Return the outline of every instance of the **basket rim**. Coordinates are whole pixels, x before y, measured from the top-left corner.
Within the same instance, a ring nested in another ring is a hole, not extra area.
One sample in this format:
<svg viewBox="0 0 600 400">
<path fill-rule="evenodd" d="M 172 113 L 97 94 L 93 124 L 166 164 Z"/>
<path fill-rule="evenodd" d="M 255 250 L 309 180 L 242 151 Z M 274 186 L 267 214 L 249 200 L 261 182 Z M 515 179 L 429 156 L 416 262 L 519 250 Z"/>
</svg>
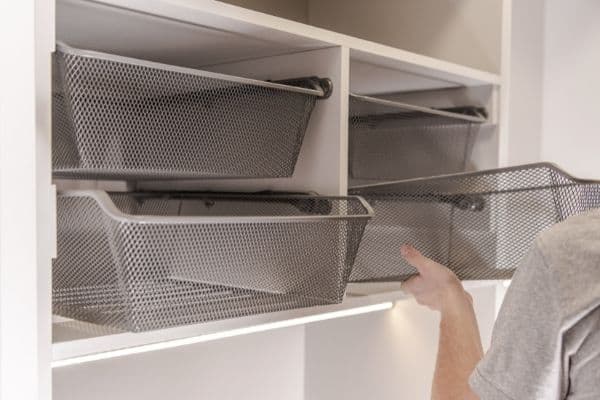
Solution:
<svg viewBox="0 0 600 400">
<path fill-rule="evenodd" d="M 524 164 L 500 168 L 482 170 L 478 171 L 438 175 L 425 177 L 421 177 L 403 180 L 398 180 L 375 183 L 371 184 L 359 185 L 349 187 L 349 191 L 356 190 L 361 190 L 373 188 L 382 188 L 388 186 L 392 186 L 400 184 L 412 183 L 431 182 L 453 178 L 473 177 L 493 173 L 500 173 L 539 168 L 547 168 L 559 174 L 568 179 L 572 180 L 574 184 L 600 184 L 600 180 L 578 178 L 566 172 L 556 164 L 551 162 L 539 162 L 535 163 Z"/>
<path fill-rule="evenodd" d="M 179 73 L 187 74 L 226 81 L 257 86 L 285 91 L 293 92 L 320 97 L 325 97 L 327 93 L 323 90 L 305 88 L 278 83 L 248 78 L 196 69 L 140 59 L 131 57 L 123 56 L 97 51 L 77 48 L 68 45 L 63 42 L 56 42 L 56 51 L 60 53 L 83 57 L 134 65 L 160 70 Z"/>
<path fill-rule="evenodd" d="M 478 117 L 452 112 L 437 109 L 429 107 L 420 106 L 371 96 L 355 94 L 356 93 L 350 93 L 349 97 L 361 101 L 380 105 L 388 107 L 425 113 L 470 122 L 482 124 L 488 121 L 485 117 Z"/>
<path fill-rule="evenodd" d="M 321 220 L 346 220 L 371 219 L 374 214 L 374 210 L 365 199 L 360 196 L 326 196 L 295 194 L 290 195 L 286 194 L 245 194 L 241 193 L 231 194 L 220 194 L 197 192 L 198 196 L 203 194 L 205 199 L 231 198 L 239 197 L 261 199 L 304 199 L 327 200 L 351 200 L 360 204 L 363 212 L 360 214 L 312 215 L 289 216 L 175 216 L 133 215 L 125 213 L 118 209 L 110 197 L 107 191 L 95 189 L 87 190 L 72 190 L 62 191 L 57 194 L 59 198 L 87 197 L 93 199 L 107 216 L 118 222 L 125 223 L 152 224 L 243 224 L 254 223 L 317 222 Z M 111 192 L 109 193 L 138 194 L 151 193 L 155 194 L 158 192 Z"/>
</svg>

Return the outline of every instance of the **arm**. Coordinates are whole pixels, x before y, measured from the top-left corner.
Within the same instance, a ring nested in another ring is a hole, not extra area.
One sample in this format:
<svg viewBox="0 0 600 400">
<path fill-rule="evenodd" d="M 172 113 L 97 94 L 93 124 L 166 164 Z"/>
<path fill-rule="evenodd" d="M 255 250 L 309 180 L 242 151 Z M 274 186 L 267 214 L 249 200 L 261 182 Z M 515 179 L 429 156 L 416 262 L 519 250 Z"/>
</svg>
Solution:
<svg viewBox="0 0 600 400">
<path fill-rule="evenodd" d="M 418 303 L 440 312 L 441 316 L 438 353 L 432 387 L 432 400 L 442 399 L 473 400 L 479 399 L 471 390 L 468 383 L 469 377 L 484 354 L 471 298 L 464 290 L 460 282 L 452 272 L 445 267 L 422 255 L 415 249 L 410 246 L 402 246 L 401 252 L 406 261 L 415 267 L 420 274 L 403 283 L 403 289 L 414 295 Z"/>
</svg>

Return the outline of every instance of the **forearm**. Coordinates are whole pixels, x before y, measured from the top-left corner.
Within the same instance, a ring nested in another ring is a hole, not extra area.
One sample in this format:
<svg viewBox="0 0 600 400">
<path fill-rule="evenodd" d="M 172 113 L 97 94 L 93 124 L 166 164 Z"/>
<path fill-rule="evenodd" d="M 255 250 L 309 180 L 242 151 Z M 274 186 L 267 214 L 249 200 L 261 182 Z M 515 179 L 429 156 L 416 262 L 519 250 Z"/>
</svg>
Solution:
<svg viewBox="0 0 600 400">
<path fill-rule="evenodd" d="M 432 400 L 475 400 L 478 398 L 471 391 L 468 384 L 468 378 L 483 355 L 482 346 L 471 298 L 464 290 L 459 280 L 451 271 L 434 261 L 422 255 L 419 251 L 408 245 L 402 245 L 401 252 L 406 261 L 417 269 L 419 275 L 411 278 L 403 283 L 403 289 L 414 295 L 417 302 L 441 313 L 440 336 L 437 361 L 432 388 Z"/>
<path fill-rule="evenodd" d="M 469 377 L 483 356 L 483 351 L 478 327 L 472 303 L 469 297 L 461 288 L 449 295 L 441 312 L 440 331 L 438 353 L 432 388 L 432 400 L 450 400 L 477 399 L 477 397 L 470 389 L 468 382 Z"/>
</svg>

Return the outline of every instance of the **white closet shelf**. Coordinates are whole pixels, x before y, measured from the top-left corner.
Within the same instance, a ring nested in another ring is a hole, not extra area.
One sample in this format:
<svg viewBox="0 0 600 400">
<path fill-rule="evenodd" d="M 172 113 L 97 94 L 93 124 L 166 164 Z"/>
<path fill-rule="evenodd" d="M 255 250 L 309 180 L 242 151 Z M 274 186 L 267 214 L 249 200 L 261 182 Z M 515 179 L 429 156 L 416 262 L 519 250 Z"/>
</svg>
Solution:
<svg viewBox="0 0 600 400">
<path fill-rule="evenodd" d="M 393 302 L 407 296 L 397 288 L 388 291 L 370 294 L 349 294 L 341 304 L 336 304 L 269 313 L 245 317 L 138 333 L 125 332 L 83 322 L 56 317 L 53 326 L 53 367 L 57 367 L 91 361 L 141 353 L 150 351 L 183 346 L 217 339 L 290 326 L 302 325 L 311 322 L 392 308 Z"/>
<path fill-rule="evenodd" d="M 371 283 L 349 284 L 345 300 L 340 304 L 312 307 L 225 320 L 138 333 L 125 332 L 83 322 L 54 317 L 53 329 L 52 362 L 54 368 L 95 361 L 190 345 L 230 337 L 331 319 L 391 309 L 395 301 L 410 299 L 408 295 L 401 290 L 399 282 L 387 282 L 383 283 Z M 486 286 L 498 285 L 499 281 L 464 281 L 465 290 Z"/>
<path fill-rule="evenodd" d="M 194 67 L 199 67 L 255 58 L 265 57 L 326 47 L 341 46 L 349 48 L 352 61 L 416 75 L 422 78 L 439 81 L 439 87 L 493 85 L 500 85 L 499 75 L 425 56 L 365 40 L 212 0 L 199 1 L 189 0 L 58 0 L 57 7 L 57 37 L 71 45 L 103 51 L 112 51 L 124 55 Z M 108 22 L 115 29 L 105 30 Z"/>
</svg>

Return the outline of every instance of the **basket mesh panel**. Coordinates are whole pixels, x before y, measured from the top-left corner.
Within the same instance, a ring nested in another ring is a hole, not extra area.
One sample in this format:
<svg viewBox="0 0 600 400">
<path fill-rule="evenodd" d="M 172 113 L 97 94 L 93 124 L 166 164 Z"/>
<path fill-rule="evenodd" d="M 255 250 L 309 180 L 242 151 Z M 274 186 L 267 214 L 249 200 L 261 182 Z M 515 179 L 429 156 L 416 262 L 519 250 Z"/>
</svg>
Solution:
<svg viewBox="0 0 600 400">
<path fill-rule="evenodd" d="M 341 302 L 366 221 L 367 211 L 357 199 L 321 198 L 258 199 L 245 197 L 200 197 L 192 195 L 179 195 L 174 198 L 158 195 L 134 194 L 112 194 L 112 198 L 119 209 L 131 215 L 127 220 L 114 219 L 104 212 L 95 197 L 60 195 L 58 203 L 58 256 L 53 265 L 53 300 L 55 314 L 133 331 L 138 331 L 288 309 Z M 182 223 L 185 217 L 165 222 L 138 221 L 135 215 L 174 216 L 256 216 L 252 221 L 223 223 Z M 273 216 L 291 217 L 268 220 Z"/>
<path fill-rule="evenodd" d="M 240 83 L 151 67 L 77 55 L 58 51 L 54 58 L 53 119 L 53 168 L 55 176 L 66 178 L 104 178 L 119 179 L 217 177 L 283 177 L 292 175 L 309 119 L 318 96 Z"/>
<path fill-rule="evenodd" d="M 349 176 L 353 185 L 373 183 L 373 181 L 384 181 L 406 179 L 422 176 L 433 176 L 448 173 L 456 173 L 465 171 L 478 128 L 478 124 L 441 116 L 433 116 L 422 112 L 406 111 L 379 104 L 375 104 L 350 96 L 349 146 Z"/>
<path fill-rule="evenodd" d="M 600 183 L 577 181 L 550 165 L 539 164 L 522 167 L 481 172 L 355 188 L 350 193 L 363 196 L 374 208 L 376 214 L 366 228 L 350 281 L 405 280 L 417 271 L 405 262 L 399 252 L 400 244 L 411 243 L 426 255 L 452 269 L 460 279 L 509 279 L 540 231 L 572 215 L 600 206 Z"/>
</svg>

